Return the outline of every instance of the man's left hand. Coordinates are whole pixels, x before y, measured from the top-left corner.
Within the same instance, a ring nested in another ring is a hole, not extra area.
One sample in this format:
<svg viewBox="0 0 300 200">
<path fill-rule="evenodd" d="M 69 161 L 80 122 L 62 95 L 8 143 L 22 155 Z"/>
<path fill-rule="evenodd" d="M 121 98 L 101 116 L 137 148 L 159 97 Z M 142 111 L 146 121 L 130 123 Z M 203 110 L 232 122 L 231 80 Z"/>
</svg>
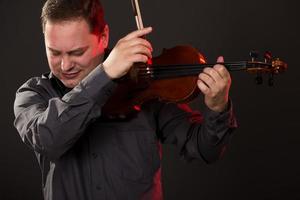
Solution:
<svg viewBox="0 0 300 200">
<path fill-rule="evenodd" d="M 199 74 L 197 84 L 199 89 L 201 90 L 205 97 L 204 96 L 205 103 L 208 107 L 210 109 L 216 112 L 221 112 L 225 110 L 227 106 L 228 102 L 229 88 L 230 90 L 231 80 L 230 74 L 228 71 L 225 67 L 226 66 L 219 64 L 217 64 L 212 67 L 213 68 L 209 67 L 205 68 L 202 73 Z M 223 63 L 225 59 L 221 56 L 217 58 L 217 63 Z"/>
</svg>

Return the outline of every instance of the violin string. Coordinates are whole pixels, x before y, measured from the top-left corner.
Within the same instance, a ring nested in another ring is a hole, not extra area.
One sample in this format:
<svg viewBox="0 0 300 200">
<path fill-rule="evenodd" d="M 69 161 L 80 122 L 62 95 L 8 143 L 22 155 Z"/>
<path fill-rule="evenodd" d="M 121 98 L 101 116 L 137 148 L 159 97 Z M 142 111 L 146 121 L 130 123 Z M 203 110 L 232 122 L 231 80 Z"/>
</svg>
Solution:
<svg viewBox="0 0 300 200">
<path fill-rule="evenodd" d="M 171 73 L 157 74 L 139 74 L 140 77 L 143 78 L 160 79 L 167 78 L 175 78 L 187 76 L 195 75 L 198 73 L 186 72 L 184 73 L 173 73 L 169 74 Z"/>
<path fill-rule="evenodd" d="M 153 71 L 150 73 L 139 73 L 139 76 L 142 77 L 146 78 L 146 77 L 154 79 L 168 78 L 172 78 L 185 76 L 189 76 L 193 75 L 197 76 L 199 73 L 199 69 L 193 69 L 195 70 L 191 70 L 183 71 L 184 70 L 178 71 L 167 71 L 153 72 Z"/>
<path fill-rule="evenodd" d="M 199 72 L 203 70 L 205 68 L 203 67 L 193 67 L 177 68 L 158 68 L 160 69 L 150 67 L 148 68 L 140 68 L 139 71 L 146 73 L 158 72 L 156 73 L 164 72 L 179 71 L 183 71 L 196 70 Z M 226 68 L 230 71 L 235 71 L 247 69 L 243 66 L 239 65 L 232 65 L 230 66 L 226 66 Z"/>
<path fill-rule="evenodd" d="M 208 66 L 212 66 L 212 64 L 193 64 L 185 65 L 187 64 L 183 64 L 181 65 L 172 65 L 166 66 L 168 65 L 150 66 L 143 66 L 139 67 L 140 70 L 144 70 L 146 71 L 151 69 L 155 69 L 156 71 L 161 70 L 182 70 L 197 69 L 201 70 Z M 222 65 L 225 65 L 230 71 L 231 66 L 235 67 L 237 66 L 241 66 L 245 67 L 246 65 L 245 61 L 240 63 L 226 63 Z"/>
<path fill-rule="evenodd" d="M 149 66 L 156 69 L 179 69 L 181 68 L 186 69 L 190 67 L 198 67 L 196 68 L 202 67 L 202 68 L 206 67 L 210 67 L 216 64 L 210 64 L 206 63 L 207 64 L 182 64 L 166 65 L 157 65 Z M 235 65 L 233 66 L 240 65 L 245 65 L 248 63 L 244 61 L 241 62 L 224 63 L 216 63 L 219 64 L 220 64 L 228 66 Z"/>
<path fill-rule="evenodd" d="M 206 67 L 216 65 L 214 64 L 188 64 L 190 65 L 182 64 L 177 64 L 175 65 L 167 65 L 145 66 L 140 66 L 139 69 L 139 76 L 155 78 L 163 78 L 176 77 L 185 76 L 196 75 Z M 249 68 L 251 68 L 251 63 L 244 61 L 239 61 L 241 62 L 221 63 L 219 64 L 225 65 L 226 68 L 230 71 L 236 71 L 245 70 Z M 253 67 L 256 68 L 258 67 L 255 65 L 263 65 L 271 67 L 273 65 L 269 63 L 265 63 L 261 62 L 262 63 L 252 63 Z"/>
<path fill-rule="evenodd" d="M 184 71 L 184 72 L 189 71 L 199 72 L 203 70 L 204 68 L 204 66 L 195 65 L 191 65 L 187 67 L 186 65 L 178 65 L 174 66 L 164 66 L 146 67 L 139 67 L 139 71 L 141 74 L 145 74 L 162 73 L 166 72 L 168 73 L 172 73 Z M 244 62 L 243 65 L 236 63 L 232 63 L 231 65 L 227 66 L 226 66 L 230 72 L 231 71 L 241 70 L 245 69 Z"/>
</svg>

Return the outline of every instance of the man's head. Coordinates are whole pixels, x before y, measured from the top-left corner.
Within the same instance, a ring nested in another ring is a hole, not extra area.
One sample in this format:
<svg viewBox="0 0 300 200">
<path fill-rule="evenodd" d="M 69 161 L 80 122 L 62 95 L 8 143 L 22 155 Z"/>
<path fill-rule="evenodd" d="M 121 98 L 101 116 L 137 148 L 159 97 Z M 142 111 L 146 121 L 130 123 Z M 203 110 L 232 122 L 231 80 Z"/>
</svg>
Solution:
<svg viewBox="0 0 300 200">
<path fill-rule="evenodd" d="M 51 70 L 55 76 L 61 80 L 66 87 L 73 88 L 97 66 L 103 59 L 104 51 L 108 44 L 109 34 L 108 26 L 106 24 L 103 17 L 103 10 L 99 0 L 47 0 L 43 8 L 41 17 L 43 30 L 45 38 L 46 51 L 49 65 Z"/>
</svg>

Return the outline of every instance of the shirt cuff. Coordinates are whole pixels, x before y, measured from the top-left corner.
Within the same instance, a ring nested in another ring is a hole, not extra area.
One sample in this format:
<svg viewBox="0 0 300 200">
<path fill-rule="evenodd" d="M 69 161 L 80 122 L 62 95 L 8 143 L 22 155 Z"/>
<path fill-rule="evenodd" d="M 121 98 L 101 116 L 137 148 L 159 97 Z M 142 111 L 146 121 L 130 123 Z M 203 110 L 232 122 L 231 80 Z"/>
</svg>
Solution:
<svg viewBox="0 0 300 200">
<path fill-rule="evenodd" d="M 206 108 L 204 114 L 204 123 L 213 135 L 215 135 L 220 139 L 221 139 L 229 128 L 236 128 L 237 126 L 237 122 L 233 112 L 233 107 L 231 99 L 230 101 L 229 99 L 227 107 L 224 111 L 221 112 L 217 112 L 212 110 L 207 107 Z"/>
<path fill-rule="evenodd" d="M 112 94 L 117 85 L 117 83 L 115 82 L 107 75 L 102 66 L 102 64 L 100 64 L 86 77 L 81 81 L 80 85 L 85 91 L 88 95 L 90 97 L 100 106 L 103 106 L 106 102 L 107 100 Z"/>
</svg>

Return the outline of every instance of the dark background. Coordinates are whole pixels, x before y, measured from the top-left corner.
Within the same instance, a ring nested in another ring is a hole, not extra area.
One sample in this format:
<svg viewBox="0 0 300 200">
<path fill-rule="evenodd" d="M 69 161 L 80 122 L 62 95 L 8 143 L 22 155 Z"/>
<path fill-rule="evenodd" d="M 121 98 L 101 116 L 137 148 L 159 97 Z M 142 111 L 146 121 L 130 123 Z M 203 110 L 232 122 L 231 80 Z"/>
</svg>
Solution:
<svg viewBox="0 0 300 200">
<path fill-rule="evenodd" d="M 300 98 L 299 75 L 300 71 L 299 58 L 300 36 L 298 4 L 296 0 L 281 1 L 267 0 L 254 0 L 250 1 L 232 0 L 146 0 L 140 1 L 145 26 L 150 25 L 154 28 L 153 33 L 148 37 L 152 42 L 157 56 L 163 47 L 169 48 L 179 44 L 189 44 L 195 47 L 205 55 L 208 61 L 213 62 L 218 55 L 224 55 L 226 61 L 231 61 L 248 59 L 249 51 L 254 49 L 262 53 L 266 50 L 270 50 L 274 56 L 278 56 L 289 64 L 289 70 L 284 74 L 276 77 L 275 86 L 255 85 L 254 76 L 243 72 L 232 72 L 232 80 L 231 96 L 239 124 L 225 157 L 216 163 L 208 166 L 201 161 L 186 163 L 179 160 L 176 148 L 164 145 L 163 172 L 165 195 L 165 200 L 198 199 L 212 200 L 221 199 L 256 199 L 260 200 L 287 199 L 300 199 L 300 143 L 299 126 Z M 13 126 L 13 108 L 14 94 L 17 88 L 30 77 L 39 75 L 48 70 L 39 18 L 43 1 L 22 1 L 0 0 L 0 29 L 1 97 L 0 178 L 0 200 L 37 200 L 42 199 L 41 192 L 41 180 L 39 167 L 32 151 L 23 144 L 17 132 Z M 130 0 L 103 0 L 107 20 L 110 25 L 111 35 L 110 45 L 112 48 L 118 39 L 135 29 L 135 21 L 132 15 Z"/>
</svg>

